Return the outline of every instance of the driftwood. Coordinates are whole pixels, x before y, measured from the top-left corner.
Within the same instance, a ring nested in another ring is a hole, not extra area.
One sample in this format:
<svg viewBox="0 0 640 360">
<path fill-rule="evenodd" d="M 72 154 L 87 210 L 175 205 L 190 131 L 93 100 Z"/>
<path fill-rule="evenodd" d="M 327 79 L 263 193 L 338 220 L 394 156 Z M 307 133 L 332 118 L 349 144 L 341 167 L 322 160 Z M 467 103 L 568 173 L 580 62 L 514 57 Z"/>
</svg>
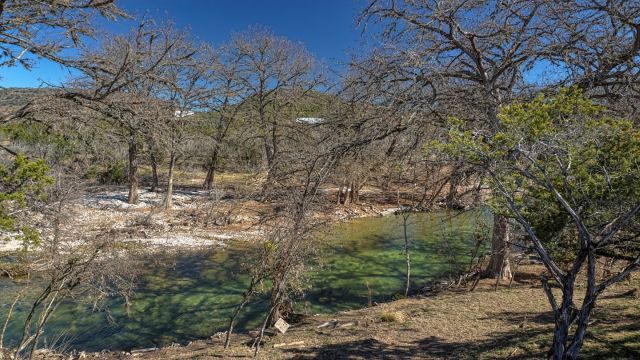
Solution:
<svg viewBox="0 0 640 360">
<path fill-rule="evenodd" d="M 293 341 L 295 342 L 285 343 L 274 344 L 273 347 L 274 348 L 278 348 L 288 346 L 297 346 L 304 345 L 305 342 L 303 341 Z"/>
<path fill-rule="evenodd" d="M 147 348 L 132 350 L 130 353 L 133 355 L 147 353 L 157 351 L 158 349 L 157 347 L 153 347 L 151 348 Z"/>
</svg>

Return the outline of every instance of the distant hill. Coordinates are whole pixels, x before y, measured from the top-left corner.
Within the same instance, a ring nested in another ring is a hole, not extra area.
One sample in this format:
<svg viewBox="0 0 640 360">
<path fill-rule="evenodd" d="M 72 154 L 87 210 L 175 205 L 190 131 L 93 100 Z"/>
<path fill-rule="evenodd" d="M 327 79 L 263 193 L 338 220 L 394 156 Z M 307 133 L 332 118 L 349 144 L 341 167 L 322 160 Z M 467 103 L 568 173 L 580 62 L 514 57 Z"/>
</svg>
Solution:
<svg viewBox="0 0 640 360">
<path fill-rule="evenodd" d="M 298 98 L 295 105 L 289 109 L 290 113 L 292 119 L 309 118 L 321 118 L 326 115 L 329 105 L 341 100 L 336 95 L 324 93 L 317 91 L 310 91 L 302 98 Z M 257 100 L 257 95 L 253 95 L 244 100 L 244 104 L 256 106 Z M 281 90 L 278 96 L 282 99 L 286 98 L 287 94 L 290 90 Z M 307 121 L 298 121 L 301 123 L 310 123 Z M 298 97 L 298 94 L 294 94 L 293 97 Z"/>
<path fill-rule="evenodd" d="M 52 91 L 52 89 L 46 88 L 0 88 L 0 108 L 4 111 L 21 107 L 25 105 L 35 97 L 43 95 Z"/>
</svg>

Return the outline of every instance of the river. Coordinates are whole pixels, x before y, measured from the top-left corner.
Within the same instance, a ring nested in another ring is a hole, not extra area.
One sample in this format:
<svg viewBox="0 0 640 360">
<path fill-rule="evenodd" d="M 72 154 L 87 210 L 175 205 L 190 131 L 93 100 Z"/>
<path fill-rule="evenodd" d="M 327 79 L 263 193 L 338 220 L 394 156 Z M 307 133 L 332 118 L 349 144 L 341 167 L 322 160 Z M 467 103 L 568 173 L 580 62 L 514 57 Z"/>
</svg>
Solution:
<svg viewBox="0 0 640 360">
<path fill-rule="evenodd" d="M 168 345 L 206 337 L 223 330 L 230 315 L 240 299 L 248 279 L 242 264 L 251 249 L 248 244 L 237 242 L 223 248 L 215 248 L 205 252 L 175 255 L 165 261 L 153 261 L 144 270 L 128 314 L 121 299 L 109 299 L 103 310 L 95 311 L 90 303 L 79 301 L 66 301 L 53 315 L 46 328 L 44 337 L 48 345 L 65 344 L 74 349 L 94 351 L 103 349 L 120 350 Z M 404 234 L 402 216 L 392 216 L 358 219 L 332 226 L 321 234 L 321 261 L 310 265 L 306 291 L 296 302 L 297 310 L 305 314 L 326 313 L 364 307 L 371 301 L 380 302 L 392 300 L 404 294 L 405 278 Z M 440 279 L 452 276 L 468 265 L 475 248 L 474 232 L 487 230 L 490 217 L 486 211 L 476 210 L 462 213 L 438 212 L 412 214 L 408 220 L 408 234 L 412 264 L 412 286 L 416 287 Z M 263 298 L 247 307 L 238 324 L 238 331 L 254 328 L 262 316 L 266 302 Z M 0 281 L 0 319 L 4 321 L 4 316 L 11 301 L 10 295 L 14 286 L 6 278 Z M 9 338 L 16 334 L 19 325 L 17 321 L 9 323 Z M 18 320 L 27 308 L 27 304 L 20 304 L 16 309 Z"/>
</svg>

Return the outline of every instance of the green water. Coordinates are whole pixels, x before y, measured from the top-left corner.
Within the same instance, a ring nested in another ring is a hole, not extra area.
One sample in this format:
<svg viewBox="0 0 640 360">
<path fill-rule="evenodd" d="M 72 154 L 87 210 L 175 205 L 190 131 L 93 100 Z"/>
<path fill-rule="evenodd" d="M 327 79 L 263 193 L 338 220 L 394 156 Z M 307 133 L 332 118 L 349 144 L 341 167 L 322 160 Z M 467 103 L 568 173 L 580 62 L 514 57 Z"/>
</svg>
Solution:
<svg viewBox="0 0 640 360">
<path fill-rule="evenodd" d="M 247 245 L 233 244 L 225 249 L 213 249 L 209 253 L 197 255 L 176 255 L 172 258 L 149 265 L 137 288 L 133 304 L 128 314 L 121 300 L 114 299 L 107 302 L 107 310 L 94 311 L 92 305 L 81 301 L 68 301 L 60 307 L 48 323 L 45 333 L 47 344 L 66 342 L 74 348 L 86 350 L 125 349 L 160 346 L 207 337 L 224 329 L 229 317 L 240 300 L 248 279 L 241 265 L 251 250 Z M 381 302 L 391 300 L 404 292 L 405 270 L 403 223 L 401 215 L 360 219 L 328 228 L 320 239 L 323 246 L 319 262 L 311 266 L 307 290 L 303 298 L 297 299 L 298 310 L 307 314 L 326 313 L 367 306 L 369 288 L 374 302 Z M 479 224 L 488 221 L 487 212 L 472 211 L 460 214 L 442 212 L 410 215 L 408 230 L 412 261 L 412 284 L 415 288 L 441 278 L 446 278 L 467 266 L 475 247 L 473 235 Z M 247 307 L 238 325 L 240 331 L 255 327 L 262 316 L 267 301 L 261 300 Z M 0 280 L 0 319 L 3 319 L 16 287 L 7 280 Z M 18 321 L 10 323 L 9 336 L 17 334 Z M 20 304 L 16 310 L 18 314 L 26 312 L 28 304 Z"/>
</svg>

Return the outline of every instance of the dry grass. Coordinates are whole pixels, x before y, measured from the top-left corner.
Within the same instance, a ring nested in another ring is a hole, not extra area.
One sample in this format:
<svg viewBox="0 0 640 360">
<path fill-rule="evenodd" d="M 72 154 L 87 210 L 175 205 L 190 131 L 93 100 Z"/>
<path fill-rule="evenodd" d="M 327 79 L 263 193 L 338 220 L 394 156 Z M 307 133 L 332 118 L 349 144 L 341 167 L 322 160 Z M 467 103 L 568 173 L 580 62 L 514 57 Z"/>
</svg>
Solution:
<svg viewBox="0 0 640 360">
<path fill-rule="evenodd" d="M 383 323 L 384 322 L 405 323 L 408 319 L 407 315 L 404 313 L 400 311 L 392 311 L 388 312 L 384 312 L 380 315 L 380 319 Z"/>
</svg>

